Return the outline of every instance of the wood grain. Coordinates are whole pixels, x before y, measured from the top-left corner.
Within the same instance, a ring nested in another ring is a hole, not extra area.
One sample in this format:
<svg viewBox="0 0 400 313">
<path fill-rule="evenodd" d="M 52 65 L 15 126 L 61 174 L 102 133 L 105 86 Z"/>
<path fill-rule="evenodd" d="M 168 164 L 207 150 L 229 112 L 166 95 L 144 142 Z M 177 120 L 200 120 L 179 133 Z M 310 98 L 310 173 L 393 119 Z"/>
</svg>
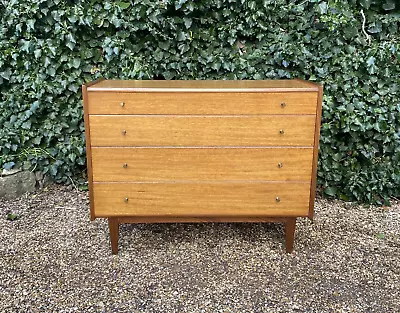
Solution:
<svg viewBox="0 0 400 313">
<path fill-rule="evenodd" d="M 122 115 L 112 116 L 93 115 L 89 117 L 91 132 L 91 146 L 314 146 L 315 115 L 304 115 L 248 116 L 168 116 L 158 115 L 152 116 Z M 280 130 L 284 130 L 284 134 L 280 134 Z M 122 135 L 123 131 L 126 131 L 126 135 Z"/>
<path fill-rule="evenodd" d="M 184 81 L 180 80 L 104 80 L 88 88 L 89 91 L 96 91 L 131 92 L 164 92 L 167 88 L 169 92 L 233 92 L 284 92 L 307 91 L 318 91 L 318 86 L 308 84 L 301 80 L 214 80 L 188 80 Z"/>
<path fill-rule="evenodd" d="M 226 180 L 265 180 L 288 181 L 311 181 L 311 176 L 313 152 L 313 148 L 227 148 L 223 149 L 211 148 L 92 148 L 93 180 L 100 182 L 113 181 L 117 182 L 126 181 L 143 181 L 194 180 L 213 180 L 217 181 Z"/>
<path fill-rule="evenodd" d="M 316 114 L 317 92 L 270 93 L 189 93 L 182 97 L 182 94 L 168 92 L 158 93 L 155 97 L 154 93 L 100 92 L 89 92 L 89 114 L 193 114 L 197 115 L 232 114 Z"/>
<path fill-rule="evenodd" d="M 287 253 L 291 253 L 293 250 L 294 240 L 296 224 L 296 219 L 295 217 L 293 218 L 288 218 L 285 224 L 285 239 L 286 251 Z"/>
<path fill-rule="evenodd" d="M 109 218 L 108 221 L 109 228 L 110 238 L 112 253 L 114 255 L 118 253 L 118 249 L 119 231 L 119 223 L 118 218 Z"/>
<path fill-rule="evenodd" d="M 215 216 L 211 217 L 207 216 L 197 217 L 188 217 L 166 216 L 136 216 L 134 217 L 116 217 L 116 218 L 120 224 L 131 223 L 198 223 L 209 222 L 218 223 L 216 222 L 231 223 L 243 222 L 250 223 L 260 223 L 271 222 L 284 223 L 290 218 L 280 217 L 265 217 L 259 216 L 249 217 L 243 216 L 239 217 L 231 216 Z"/>
<path fill-rule="evenodd" d="M 245 216 L 249 217 L 256 216 L 278 216 L 282 217 L 293 216 L 303 216 L 308 214 L 310 183 L 266 183 L 252 182 L 230 183 L 195 183 L 94 183 L 94 197 L 96 217 L 137 216 L 179 216 L 184 217 L 221 216 Z M 281 202 L 275 201 L 278 196 Z"/>
</svg>

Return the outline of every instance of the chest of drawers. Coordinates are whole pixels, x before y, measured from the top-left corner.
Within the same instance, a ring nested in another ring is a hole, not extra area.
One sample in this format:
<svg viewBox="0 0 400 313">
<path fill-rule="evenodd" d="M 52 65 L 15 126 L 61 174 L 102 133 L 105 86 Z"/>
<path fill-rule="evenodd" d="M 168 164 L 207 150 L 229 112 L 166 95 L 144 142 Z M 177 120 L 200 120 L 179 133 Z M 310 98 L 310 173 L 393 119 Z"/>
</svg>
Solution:
<svg viewBox="0 0 400 313">
<path fill-rule="evenodd" d="M 285 239 L 287 252 L 292 252 L 297 217 L 313 218 L 322 94 L 322 86 L 300 80 L 247 81 L 142 81 L 100 80 L 82 86 L 83 96 L 91 219 L 108 217 L 112 253 L 118 253 L 118 227 L 122 223 L 211 222 L 285 222 Z"/>
</svg>

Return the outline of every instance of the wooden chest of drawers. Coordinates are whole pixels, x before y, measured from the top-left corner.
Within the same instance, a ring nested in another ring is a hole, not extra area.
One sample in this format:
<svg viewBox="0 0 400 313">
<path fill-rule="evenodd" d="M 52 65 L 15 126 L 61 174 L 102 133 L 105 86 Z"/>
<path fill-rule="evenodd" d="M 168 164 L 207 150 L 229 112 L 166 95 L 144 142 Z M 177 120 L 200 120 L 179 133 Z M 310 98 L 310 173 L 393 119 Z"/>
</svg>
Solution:
<svg viewBox="0 0 400 313">
<path fill-rule="evenodd" d="M 118 227 L 122 223 L 200 222 L 285 222 L 286 251 L 292 252 L 296 217 L 313 217 L 322 95 L 322 86 L 299 80 L 253 81 L 139 81 L 101 80 L 83 85 L 84 111 L 91 218 L 108 218 L 112 251 L 115 255 L 118 250 Z"/>
</svg>

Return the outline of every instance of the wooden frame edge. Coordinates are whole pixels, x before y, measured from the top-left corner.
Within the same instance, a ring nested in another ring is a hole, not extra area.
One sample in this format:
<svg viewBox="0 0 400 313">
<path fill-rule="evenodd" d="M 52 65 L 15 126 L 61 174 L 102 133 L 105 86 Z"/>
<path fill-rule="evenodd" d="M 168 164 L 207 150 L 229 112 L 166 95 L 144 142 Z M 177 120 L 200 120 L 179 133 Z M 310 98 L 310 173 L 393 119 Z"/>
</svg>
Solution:
<svg viewBox="0 0 400 313">
<path fill-rule="evenodd" d="M 182 93 L 265 93 L 308 92 L 313 92 L 318 91 L 318 84 L 311 82 L 298 78 L 294 78 L 293 80 L 301 81 L 303 83 L 309 86 L 297 87 L 290 88 L 288 87 L 281 87 L 259 88 L 237 88 L 233 89 L 221 88 L 223 89 L 217 88 L 210 89 L 204 88 L 173 88 L 169 87 L 167 92 L 165 88 L 136 87 L 132 88 L 128 87 L 119 88 L 119 87 L 110 88 L 112 87 L 89 88 L 97 83 L 106 79 L 100 78 L 96 80 L 85 84 L 89 89 L 88 91 L 95 92 L 116 92 L 139 93 L 161 93 L 165 92 Z"/>
<path fill-rule="evenodd" d="M 136 216 L 138 217 L 131 216 L 127 216 L 121 217 L 111 217 L 117 219 L 119 224 L 127 224 L 150 223 L 207 223 L 205 222 L 221 223 L 268 223 L 272 222 L 279 223 L 279 222 L 284 223 L 288 220 L 299 217 L 298 216 L 278 217 L 265 217 L 261 216 L 251 217 L 221 216 L 217 216 L 189 217 L 176 217 L 162 216 L 156 217 Z"/>
<path fill-rule="evenodd" d="M 89 123 L 88 104 L 88 95 L 87 88 L 88 84 L 83 84 L 82 87 L 82 96 L 83 100 L 84 118 L 85 135 L 86 149 L 87 171 L 88 186 L 89 192 L 90 215 L 90 219 L 93 220 L 95 219 L 94 204 L 93 187 L 92 164 L 91 154 L 90 133 Z M 90 84 L 98 82 L 96 81 L 89 83 Z"/>
<path fill-rule="evenodd" d="M 323 88 L 323 85 L 318 85 L 318 97 L 317 101 L 316 120 L 315 126 L 314 143 L 314 153 L 313 158 L 312 175 L 310 193 L 309 213 L 308 216 L 309 219 L 313 220 L 314 214 L 314 206 L 316 190 L 317 178 L 318 159 L 319 149 L 320 132 L 322 115 Z"/>
<path fill-rule="evenodd" d="M 131 88 L 127 87 L 121 88 L 117 87 L 113 88 L 108 87 L 96 88 L 91 89 L 88 91 L 95 92 L 115 92 L 138 93 L 163 93 L 167 92 L 172 93 L 277 93 L 300 92 L 313 92 L 317 91 L 316 85 L 311 87 L 304 87 L 282 88 L 259 88 L 225 89 L 210 89 L 198 88 L 194 89 L 182 88 L 143 88 L 145 87 Z"/>
</svg>

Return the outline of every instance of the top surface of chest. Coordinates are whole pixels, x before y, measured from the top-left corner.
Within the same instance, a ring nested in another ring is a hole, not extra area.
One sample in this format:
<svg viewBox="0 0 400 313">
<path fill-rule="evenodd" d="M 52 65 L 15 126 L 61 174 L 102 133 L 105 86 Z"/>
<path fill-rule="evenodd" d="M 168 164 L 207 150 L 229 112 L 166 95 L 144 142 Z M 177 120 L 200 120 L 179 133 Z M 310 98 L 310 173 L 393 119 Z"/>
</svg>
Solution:
<svg viewBox="0 0 400 313">
<path fill-rule="evenodd" d="M 114 91 L 137 92 L 284 92 L 307 91 L 318 91 L 318 86 L 312 83 L 300 80 L 256 80 L 252 81 L 226 80 L 166 80 L 103 80 L 89 85 L 87 91 Z"/>
<path fill-rule="evenodd" d="M 296 80 L 248 81 L 139 81 L 105 80 L 88 87 L 89 98 L 88 109 L 88 114 L 147 114 L 224 115 L 259 114 L 316 114 L 318 86 L 304 81 Z"/>
</svg>

